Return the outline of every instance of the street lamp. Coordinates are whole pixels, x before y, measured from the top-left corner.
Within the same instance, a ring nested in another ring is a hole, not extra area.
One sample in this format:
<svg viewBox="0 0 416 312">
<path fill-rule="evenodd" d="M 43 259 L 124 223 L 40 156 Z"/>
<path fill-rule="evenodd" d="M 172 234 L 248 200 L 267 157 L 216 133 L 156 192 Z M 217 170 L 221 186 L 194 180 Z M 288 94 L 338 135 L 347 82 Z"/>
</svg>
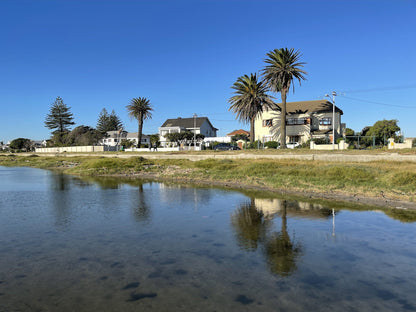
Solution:
<svg viewBox="0 0 416 312">
<path fill-rule="evenodd" d="M 197 115 L 195 112 L 193 116 L 194 120 L 194 140 L 193 138 L 194 144 L 194 150 L 196 150 L 196 119 Z"/>
<path fill-rule="evenodd" d="M 334 90 L 332 93 L 333 115 L 332 116 L 332 128 L 333 136 L 332 149 L 335 150 L 335 96 L 337 96 L 337 94 Z M 328 94 L 325 94 L 325 98 L 326 97 L 330 98 Z"/>
</svg>

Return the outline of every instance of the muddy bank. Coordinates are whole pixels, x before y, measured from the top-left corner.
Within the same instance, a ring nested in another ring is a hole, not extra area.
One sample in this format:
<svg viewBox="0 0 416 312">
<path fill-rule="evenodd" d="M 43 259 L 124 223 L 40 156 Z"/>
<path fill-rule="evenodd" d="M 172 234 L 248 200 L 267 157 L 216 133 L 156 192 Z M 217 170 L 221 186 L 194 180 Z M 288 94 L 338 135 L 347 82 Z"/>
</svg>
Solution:
<svg viewBox="0 0 416 312">
<path fill-rule="evenodd" d="M 185 176 L 179 177 L 173 177 L 165 174 L 155 173 L 136 173 L 134 174 L 121 174 L 113 175 L 111 176 L 133 179 L 147 179 L 162 182 L 171 182 L 181 184 L 190 184 L 210 187 L 215 186 L 227 188 L 234 190 L 244 190 L 268 192 L 280 195 L 289 195 L 307 199 L 319 199 L 332 200 L 342 202 L 348 202 L 363 205 L 375 206 L 388 208 L 407 209 L 411 209 L 416 210 L 416 203 L 414 202 L 399 200 L 387 197 L 381 193 L 379 197 L 369 196 L 358 194 L 353 194 L 334 191 L 328 192 L 296 190 L 285 188 L 274 188 L 266 186 L 249 184 L 249 183 L 230 181 L 212 180 L 208 180 L 189 178 Z"/>
</svg>

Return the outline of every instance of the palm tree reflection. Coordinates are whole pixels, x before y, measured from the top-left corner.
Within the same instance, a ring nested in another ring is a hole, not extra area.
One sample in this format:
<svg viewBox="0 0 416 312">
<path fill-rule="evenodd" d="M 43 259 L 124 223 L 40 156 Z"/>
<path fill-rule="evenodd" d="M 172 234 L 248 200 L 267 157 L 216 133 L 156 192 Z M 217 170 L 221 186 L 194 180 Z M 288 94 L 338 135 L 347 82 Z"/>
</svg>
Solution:
<svg viewBox="0 0 416 312">
<path fill-rule="evenodd" d="M 287 231 L 287 203 L 284 199 L 282 203 L 282 220 L 281 231 L 273 233 L 267 237 L 264 250 L 270 270 L 275 274 L 282 276 L 288 276 L 297 269 L 296 261 L 301 252 L 301 245 L 298 243 L 293 243 L 291 238 Z"/>
<path fill-rule="evenodd" d="M 137 202 L 136 200 L 132 201 L 136 203 L 136 204 L 133 208 L 133 213 L 136 220 L 140 222 L 148 222 L 151 218 L 151 210 L 148 206 L 145 199 L 145 193 L 143 188 L 143 184 L 139 184 L 137 188 L 137 194 L 136 192 L 137 198 Z"/>
<path fill-rule="evenodd" d="M 242 204 L 231 217 L 231 222 L 238 243 L 244 250 L 254 251 L 261 248 L 269 267 L 270 271 L 274 274 L 282 276 L 288 276 L 295 271 L 297 267 L 296 262 L 301 253 L 301 245 L 298 243 L 294 243 L 287 230 L 287 202 L 282 200 L 280 207 L 282 220 L 281 231 L 271 231 L 273 223 L 272 219 L 277 214 L 265 214 L 262 210 L 257 208 L 255 204 L 255 199 L 252 198 L 250 202 Z"/>
<path fill-rule="evenodd" d="M 271 226 L 271 221 L 265 218 L 263 212 L 259 211 L 255 206 L 254 200 L 252 197 L 251 202 L 247 202 L 241 205 L 231 217 L 231 223 L 235 231 L 236 236 L 239 246 L 247 250 L 252 251 L 256 250 L 260 242 L 263 242 L 266 235 L 267 229 Z"/>
</svg>

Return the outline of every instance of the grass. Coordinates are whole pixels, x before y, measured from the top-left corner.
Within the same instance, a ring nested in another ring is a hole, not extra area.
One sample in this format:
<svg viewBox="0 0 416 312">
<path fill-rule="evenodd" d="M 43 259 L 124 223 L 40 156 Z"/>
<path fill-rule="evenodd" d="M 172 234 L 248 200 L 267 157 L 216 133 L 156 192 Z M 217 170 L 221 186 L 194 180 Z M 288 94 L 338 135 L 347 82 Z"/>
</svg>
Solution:
<svg viewBox="0 0 416 312">
<path fill-rule="evenodd" d="M 262 159 L 208 159 L 193 162 L 185 159 L 160 159 L 150 160 L 140 156 L 128 158 L 117 158 L 117 154 L 111 158 L 99 156 L 59 157 L 14 156 L 0 155 L 0 166 L 27 166 L 40 168 L 59 169 L 67 173 L 80 175 L 101 176 L 147 174 L 161 178 L 182 179 L 205 182 L 228 182 L 246 186 L 295 191 L 326 193 L 336 192 L 346 194 L 390 198 L 416 202 L 416 162 L 393 162 L 389 161 L 362 163 L 344 163 L 287 159 L 280 160 Z"/>
</svg>

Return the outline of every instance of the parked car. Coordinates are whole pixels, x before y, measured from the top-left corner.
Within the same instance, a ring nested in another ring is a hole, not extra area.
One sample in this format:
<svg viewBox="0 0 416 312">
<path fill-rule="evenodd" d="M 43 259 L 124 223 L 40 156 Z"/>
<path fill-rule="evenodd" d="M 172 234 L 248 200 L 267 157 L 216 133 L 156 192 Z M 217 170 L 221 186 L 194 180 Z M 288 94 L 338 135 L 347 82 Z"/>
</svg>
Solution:
<svg viewBox="0 0 416 312">
<path fill-rule="evenodd" d="M 287 146 L 287 148 L 292 149 L 299 147 L 300 147 L 300 144 L 297 142 L 290 142 L 286 144 Z"/>
<path fill-rule="evenodd" d="M 218 150 L 222 151 L 229 150 L 239 150 L 241 149 L 237 146 L 232 145 L 229 143 L 220 143 L 213 147 L 213 150 Z"/>
</svg>

